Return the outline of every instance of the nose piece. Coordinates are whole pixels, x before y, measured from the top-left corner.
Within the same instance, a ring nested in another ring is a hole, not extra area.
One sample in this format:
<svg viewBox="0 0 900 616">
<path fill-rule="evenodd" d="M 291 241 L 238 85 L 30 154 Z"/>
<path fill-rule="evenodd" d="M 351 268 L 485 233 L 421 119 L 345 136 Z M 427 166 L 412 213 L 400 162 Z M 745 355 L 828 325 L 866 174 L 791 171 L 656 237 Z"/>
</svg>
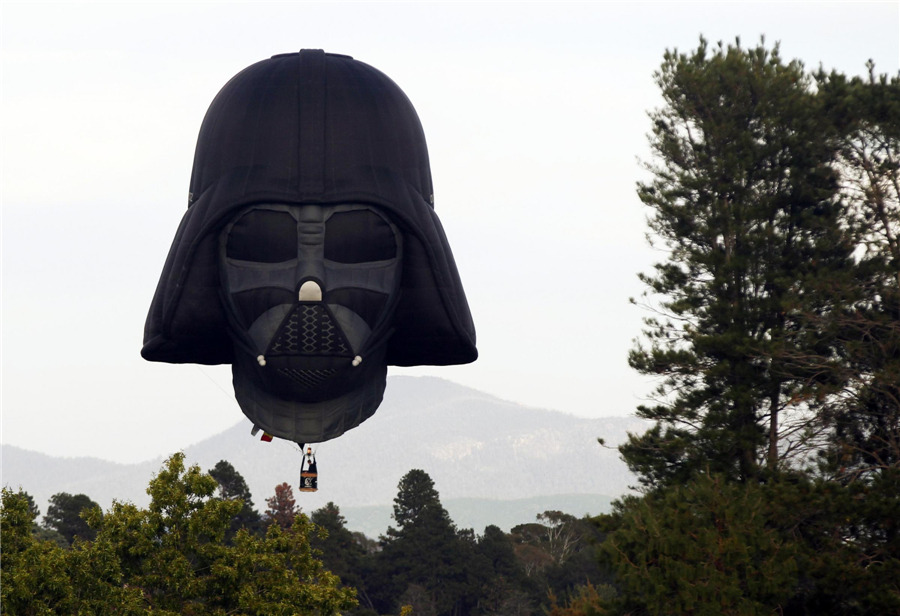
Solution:
<svg viewBox="0 0 900 616">
<path fill-rule="evenodd" d="M 322 290 L 318 283 L 312 280 L 308 280 L 302 284 L 299 290 L 299 301 L 303 302 L 318 301 L 322 301 Z"/>
</svg>

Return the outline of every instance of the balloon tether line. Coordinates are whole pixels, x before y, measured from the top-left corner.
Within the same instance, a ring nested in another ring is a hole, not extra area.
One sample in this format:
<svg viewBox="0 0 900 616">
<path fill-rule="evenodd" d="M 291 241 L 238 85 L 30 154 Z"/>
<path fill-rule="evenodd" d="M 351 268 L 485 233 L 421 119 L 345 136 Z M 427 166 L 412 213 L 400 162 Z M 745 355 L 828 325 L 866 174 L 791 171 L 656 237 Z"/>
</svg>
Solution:
<svg viewBox="0 0 900 616">
<path fill-rule="evenodd" d="M 199 370 L 225 395 L 230 399 L 233 399 L 233 396 L 228 394 L 228 392 L 223 389 L 213 378 L 209 375 L 198 365 L 194 364 L 197 369 Z"/>
</svg>

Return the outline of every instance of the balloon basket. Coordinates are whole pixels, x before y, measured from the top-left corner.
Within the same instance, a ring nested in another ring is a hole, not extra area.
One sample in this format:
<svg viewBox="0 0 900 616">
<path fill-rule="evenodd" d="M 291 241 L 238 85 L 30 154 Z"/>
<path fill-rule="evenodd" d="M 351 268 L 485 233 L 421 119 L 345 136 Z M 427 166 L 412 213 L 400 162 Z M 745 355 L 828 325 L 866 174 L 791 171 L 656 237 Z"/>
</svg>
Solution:
<svg viewBox="0 0 900 616">
<path fill-rule="evenodd" d="M 305 492 L 317 492 L 317 472 L 301 472 L 301 484 L 298 491 Z"/>
</svg>

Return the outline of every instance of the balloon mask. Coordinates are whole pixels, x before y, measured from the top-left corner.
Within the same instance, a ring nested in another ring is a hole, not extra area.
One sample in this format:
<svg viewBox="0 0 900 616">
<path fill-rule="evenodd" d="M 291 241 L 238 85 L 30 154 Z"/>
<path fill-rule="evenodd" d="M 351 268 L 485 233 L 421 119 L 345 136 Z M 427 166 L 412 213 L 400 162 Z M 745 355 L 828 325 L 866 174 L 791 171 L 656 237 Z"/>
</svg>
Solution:
<svg viewBox="0 0 900 616">
<path fill-rule="evenodd" d="M 390 326 L 399 293 L 403 237 L 393 223 L 377 209 L 363 205 L 337 205 L 333 206 L 265 204 L 245 208 L 221 231 L 219 253 L 222 294 L 235 350 L 233 377 L 236 397 L 244 413 L 268 434 L 298 442 L 321 442 L 338 436 L 371 416 L 381 402 L 386 383 L 385 344 L 393 331 Z"/>
</svg>

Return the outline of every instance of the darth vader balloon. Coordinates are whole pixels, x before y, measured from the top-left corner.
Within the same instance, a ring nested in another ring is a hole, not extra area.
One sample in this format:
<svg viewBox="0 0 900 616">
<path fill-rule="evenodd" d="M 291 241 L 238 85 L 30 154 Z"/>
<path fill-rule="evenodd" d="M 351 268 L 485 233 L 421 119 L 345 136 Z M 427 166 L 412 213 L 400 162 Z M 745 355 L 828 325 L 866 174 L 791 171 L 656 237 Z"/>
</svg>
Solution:
<svg viewBox="0 0 900 616">
<path fill-rule="evenodd" d="M 305 50 L 255 63 L 230 80 L 213 101 L 202 124 L 196 149 L 188 205 L 169 253 L 147 318 L 142 356 L 149 360 L 175 363 L 232 364 L 236 397 L 245 415 L 268 434 L 298 442 L 320 442 L 335 438 L 373 415 L 383 397 L 388 365 L 443 365 L 467 363 L 476 359 L 474 326 L 450 248 L 433 207 L 433 191 L 424 135 L 414 108 L 399 87 L 376 69 L 345 56 Z"/>
</svg>

